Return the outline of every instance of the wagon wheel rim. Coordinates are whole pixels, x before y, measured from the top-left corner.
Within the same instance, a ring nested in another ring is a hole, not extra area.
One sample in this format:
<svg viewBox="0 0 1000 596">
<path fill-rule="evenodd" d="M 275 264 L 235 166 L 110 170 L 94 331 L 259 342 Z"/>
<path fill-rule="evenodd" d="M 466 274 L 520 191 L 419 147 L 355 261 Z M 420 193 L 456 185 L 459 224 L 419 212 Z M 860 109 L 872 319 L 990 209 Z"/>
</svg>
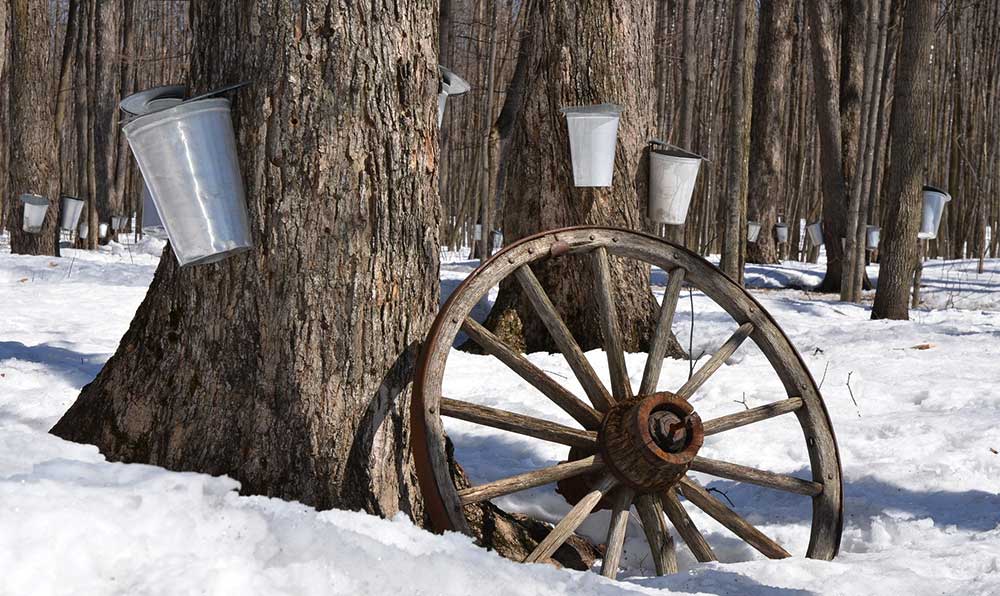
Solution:
<svg viewBox="0 0 1000 596">
<path fill-rule="evenodd" d="M 434 531 L 456 530 L 472 535 L 462 506 L 588 474 L 593 478 L 587 491 L 526 559 L 526 563 L 546 560 L 576 530 L 604 498 L 613 503 L 602 574 L 614 578 L 621 557 L 630 507 L 636 507 L 658 576 L 678 570 L 667 519 L 699 562 L 716 560 L 710 544 L 691 520 L 679 495 L 769 559 L 791 556 L 785 549 L 715 497 L 690 476 L 689 471 L 811 497 L 812 519 L 807 557 L 831 560 L 838 551 L 842 528 L 842 481 L 838 447 L 826 407 L 806 364 L 772 317 L 748 292 L 695 253 L 657 237 L 623 229 L 583 226 L 543 232 L 514 243 L 477 268 L 454 290 L 432 325 L 419 358 L 411 408 L 414 460 L 428 518 Z M 618 412 L 619 426 L 643 426 L 652 408 L 638 409 L 655 396 L 660 408 L 687 402 L 747 339 L 758 345 L 783 385 L 787 396 L 760 407 L 703 421 L 675 408 L 672 429 L 687 425 L 686 446 L 692 443 L 691 435 L 710 436 L 793 413 L 800 424 L 809 458 L 812 481 L 697 455 L 700 443 L 678 460 L 656 441 L 670 441 L 663 435 L 649 442 L 663 460 L 656 471 L 677 477 L 653 487 L 644 475 L 638 482 L 616 454 L 608 451 L 610 412 Z M 585 450 L 592 455 L 459 490 L 449 474 L 442 415 Z M 497 358 L 572 417 L 583 429 L 443 397 L 441 389 L 448 356 L 458 331 L 465 331 L 485 352 Z M 582 386 L 584 396 L 576 396 L 508 347 L 470 317 L 471 310 L 491 288 L 514 275 Z M 610 387 L 604 387 L 554 310 L 529 265 L 569 254 L 590 254 L 610 376 Z M 633 393 L 621 347 L 607 257 L 611 255 L 639 260 L 668 272 L 669 279 L 638 392 Z M 740 326 L 707 362 L 673 392 L 656 392 L 671 323 L 683 283 L 691 284 L 731 316 Z"/>
</svg>

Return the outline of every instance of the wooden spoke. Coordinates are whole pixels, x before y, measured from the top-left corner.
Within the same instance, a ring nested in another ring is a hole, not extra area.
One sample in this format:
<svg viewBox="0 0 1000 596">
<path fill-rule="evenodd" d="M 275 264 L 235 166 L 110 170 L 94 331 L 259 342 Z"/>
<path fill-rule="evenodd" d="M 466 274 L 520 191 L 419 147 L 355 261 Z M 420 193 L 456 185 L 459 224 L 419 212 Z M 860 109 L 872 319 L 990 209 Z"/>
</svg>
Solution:
<svg viewBox="0 0 1000 596">
<path fill-rule="evenodd" d="M 647 494 L 636 499 L 636 506 L 648 544 L 650 548 L 657 576 L 677 573 L 676 553 L 672 538 L 664 521 L 662 508 L 658 500 Z"/>
<path fill-rule="evenodd" d="M 549 558 L 582 523 L 602 499 L 617 483 L 614 477 L 606 474 L 593 490 L 581 499 L 570 511 L 536 547 L 525 559 L 524 562 L 538 562 Z"/>
<path fill-rule="evenodd" d="M 464 322 L 462 329 L 471 339 L 488 353 L 500 360 L 522 378 L 537 389 L 581 424 L 584 428 L 593 429 L 599 428 L 602 418 L 600 414 L 588 404 L 579 399 L 522 355 L 515 352 L 505 345 L 499 338 L 469 316 Z"/>
<path fill-rule="evenodd" d="M 574 461 L 565 462 L 552 466 L 505 478 L 458 491 L 463 505 L 484 501 L 558 481 L 575 476 L 603 469 L 604 465 L 596 455 Z"/>
<path fill-rule="evenodd" d="M 612 403 L 612 397 L 599 379 L 577 343 L 561 318 L 529 266 L 525 265 L 518 268 L 515 274 L 522 288 L 576 376 L 594 407 L 603 412 L 608 410 Z"/>
<path fill-rule="evenodd" d="M 754 330 L 753 324 L 748 322 L 741 325 L 738 329 L 719 349 L 716 353 L 712 355 L 708 362 L 703 366 L 677 391 L 677 395 L 688 400 L 736 351 L 740 346 Z"/>
<path fill-rule="evenodd" d="M 802 479 L 788 475 L 779 474 L 737 464 L 695 456 L 689 469 L 727 479 L 754 484 L 768 488 L 810 496 L 815 496 L 823 492 L 823 485 L 819 483 Z"/>
<path fill-rule="evenodd" d="M 740 412 L 716 418 L 703 423 L 704 434 L 708 436 L 744 426 L 796 411 L 803 406 L 803 400 L 798 397 L 790 398 Z"/>
<path fill-rule="evenodd" d="M 685 270 L 679 267 L 669 271 L 669 279 L 661 306 L 658 323 L 649 350 L 639 391 L 639 395 L 648 395 L 655 392 L 669 340 L 673 320 L 681 289 L 685 276 Z"/>
<path fill-rule="evenodd" d="M 612 393 L 615 400 L 620 401 L 631 399 L 632 395 L 632 390 L 625 362 L 618 321 L 617 312 L 612 291 L 612 280 L 607 252 L 604 247 L 597 247 L 592 251 L 591 255 L 594 272 L 598 306 L 601 314 L 601 326 L 610 373 Z"/>
<path fill-rule="evenodd" d="M 717 559 L 711 547 L 696 526 L 680 502 L 674 488 L 669 488 L 661 497 L 662 507 L 668 518 L 698 561 L 703 562 L 716 561 Z"/>
<path fill-rule="evenodd" d="M 606 542 L 607 546 L 604 558 L 602 562 L 601 574 L 605 577 L 612 578 L 616 577 L 624 547 L 629 512 L 635 492 L 627 487 L 620 487 L 614 496 L 613 507 Z"/>
<path fill-rule="evenodd" d="M 757 550 L 766 556 L 773 559 L 790 557 L 791 555 L 782 547 L 757 529 L 740 516 L 711 495 L 708 491 L 690 479 L 685 477 L 680 481 L 680 489 L 684 497 Z"/>
<path fill-rule="evenodd" d="M 576 429 L 544 420 L 489 407 L 441 397 L 440 407 L 442 415 L 488 426 L 561 444 L 592 450 L 596 448 L 596 432 Z"/>
</svg>

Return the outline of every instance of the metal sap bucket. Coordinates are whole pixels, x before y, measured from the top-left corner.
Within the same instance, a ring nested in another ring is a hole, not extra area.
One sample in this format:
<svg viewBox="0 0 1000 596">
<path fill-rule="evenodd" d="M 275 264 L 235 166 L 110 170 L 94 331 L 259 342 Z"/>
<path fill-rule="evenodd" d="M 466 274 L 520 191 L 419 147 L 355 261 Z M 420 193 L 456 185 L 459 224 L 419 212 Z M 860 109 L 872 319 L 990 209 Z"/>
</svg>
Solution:
<svg viewBox="0 0 1000 596">
<path fill-rule="evenodd" d="M 31 194 L 23 194 L 18 198 L 23 204 L 23 218 L 22 231 L 32 234 L 37 234 L 41 232 L 49 204 L 48 199 L 39 195 Z"/>
<path fill-rule="evenodd" d="M 474 240 L 478 241 L 482 239 L 482 225 L 480 224 L 475 224 L 474 229 Z"/>
<path fill-rule="evenodd" d="M 502 248 L 503 244 L 503 233 L 499 230 L 494 230 L 492 233 L 492 240 L 493 248 L 494 252 L 498 251 Z"/>
<path fill-rule="evenodd" d="M 807 225 L 806 230 L 810 245 L 810 246 L 817 247 L 824 245 L 822 223 L 820 222 L 816 222 L 811 224 Z"/>
<path fill-rule="evenodd" d="M 61 211 L 60 228 L 65 231 L 70 232 L 76 229 L 86 202 L 75 197 L 64 195 L 61 199 Z"/>
<path fill-rule="evenodd" d="M 142 234 L 163 240 L 167 238 L 166 232 L 147 186 L 143 183 L 142 200 L 143 205 L 142 212 Z"/>
<path fill-rule="evenodd" d="M 453 95 L 457 96 L 467 93 L 471 88 L 470 84 L 453 72 L 441 65 L 438 66 L 441 79 L 440 90 L 438 96 L 438 123 L 440 128 L 442 123 L 448 97 Z"/>
<path fill-rule="evenodd" d="M 127 216 L 112 216 L 112 229 L 118 231 L 124 230 L 127 225 L 130 218 Z"/>
<path fill-rule="evenodd" d="M 601 104 L 590 106 L 567 107 L 561 109 L 567 121 L 574 180 L 575 187 L 608 187 L 612 185 L 618 128 L 622 107 L 612 104 Z"/>
<path fill-rule="evenodd" d="M 777 242 L 783 244 L 788 242 L 789 232 L 787 224 L 783 223 L 776 223 L 775 226 L 775 230 Z"/>
<path fill-rule="evenodd" d="M 875 250 L 878 248 L 880 237 L 880 226 L 868 225 L 866 228 L 866 248 L 870 250 Z"/>
<path fill-rule="evenodd" d="M 98 231 L 99 233 L 99 238 L 102 239 L 106 238 L 108 235 L 109 227 L 109 223 L 99 223 Z"/>
<path fill-rule="evenodd" d="M 923 186 L 923 200 L 921 226 L 918 236 L 919 239 L 933 239 L 937 237 L 943 211 L 945 204 L 951 200 L 951 196 L 943 190 L 930 186 Z"/>
<path fill-rule="evenodd" d="M 174 107 L 143 115 L 126 124 L 123 129 L 163 223 L 177 259 L 181 266 L 215 262 L 232 255 L 252 248 L 243 182 L 240 173 L 230 112 L 230 102 L 223 98 L 209 98 L 184 102 Z"/>
<path fill-rule="evenodd" d="M 703 157 L 679 148 L 657 141 L 652 141 L 650 148 L 650 179 L 648 218 L 657 222 L 674 225 L 679 225 L 685 222 Z"/>
<path fill-rule="evenodd" d="M 761 229 L 761 225 L 759 222 L 749 221 L 748 220 L 747 241 L 749 243 L 756 243 Z"/>
<path fill-rule="evenodd" d="M 78 231 L 78 238 L 85 240 L 87 239 L 89 232 L 89 225 L 85 222 L 79 224 Z"/>
</svg>

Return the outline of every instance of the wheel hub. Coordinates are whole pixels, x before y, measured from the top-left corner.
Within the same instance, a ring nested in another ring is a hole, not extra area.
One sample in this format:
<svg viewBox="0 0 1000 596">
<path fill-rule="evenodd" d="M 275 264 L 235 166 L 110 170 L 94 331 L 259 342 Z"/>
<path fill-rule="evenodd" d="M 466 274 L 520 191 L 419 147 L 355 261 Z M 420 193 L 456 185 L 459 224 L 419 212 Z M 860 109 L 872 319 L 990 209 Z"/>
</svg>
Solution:
<svg viewBox="0 0 1000 596">
<path fill-rule="evenodd" d="M 704 434 L 701 419 L 687 401 L 669 392 L 661 392 L 617 403 L 605 415 L 598 436 L 598 452 L 610 471 L 620 482 L 641 494 L 664 490 L 679 481 L 686 473 L 691 462 L 703 444 Z M 573 505 L 590 491 L 598 475 L 586 475 L 559 481 L 557 490 Z M 570 452 L 570 461 L 591 455 L 575 448 Z M 598 508 L 605 508 L 607 503 L 602 502 Z"/>
</svg>

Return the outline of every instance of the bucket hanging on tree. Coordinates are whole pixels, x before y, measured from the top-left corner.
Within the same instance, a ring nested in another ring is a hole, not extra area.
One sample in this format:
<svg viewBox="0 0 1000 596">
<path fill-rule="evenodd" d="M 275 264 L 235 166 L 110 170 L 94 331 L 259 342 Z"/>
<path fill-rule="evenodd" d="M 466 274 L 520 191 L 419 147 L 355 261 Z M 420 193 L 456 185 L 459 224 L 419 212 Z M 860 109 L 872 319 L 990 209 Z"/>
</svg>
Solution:
<svg viewBox="0 0 1000 596">
<path fill-rule="evenodd" d="M 761 229 L 761 223 L 753 221 L 748 221 L 747 239 L 748 243 L 756 243 Z"/>
<path fill-rule="evenodd" d="M 866 248 L 869 250 L 875 250 L 878 248 L 880 237 L 880 226 L 868 225 L 866 228 Z"/>
<path fill-rule="evenodd" d="M 921 228 L 918 234 L 918 239 L 933 239 L 937 237 L 945 204 L 951 200 L 951 196 L 945 191 L 932 186 L 923 186 L 923 198 Z"/>
<path fill-rule="evenodd" d="M 39 195 L 31 194 L 23 194 L 19 198 L 23 205 L 23 221 L 22 230 L 27 233 L 34 234 L 40 233 L 42 229 L 49 204 L 48 199 Z"/>
<path fill-rule="evenodd" d="M 462 95 L 468 92 L 471 88 L 470 84 L 459 76 L 442 65 L 438 65 L 439 71 L 441 79 L 438 97 L 438 123 L 440 128 L 442 123 L 448 97 Z"/>
<path fill-rule="evenodd" d="M 130 218 L 127 216 L 112 216 L 112 229 L 116 231 L 120 231 L 125 229 Z"/>
<path fill-rule="evenodd" d="M 816 222 L 808 225 L 806 228 L 808 238 L 811 246 L 816 247 L 822 246 L 824 243 L 822 226 L 821 222 Z"/>
<path fill-rule="evenodd" d="M 61 196 L 61 209 L 60 228 L 65 231 L 71 232 L 77 228 L 83 209 L 86 203 L 80 199 L 66 195 Z"/>
<path fill-rule="evenodd" d="M 79 224 L 78 231 L 78 238 L 83 239 L 81 240 L 86 240 L 89 234 L 89 227 L 88 223 L 84 222 Z"/>
<path fill-rule="evenodd" d="M 775 224 L 775 231 L 777 242 L 783 244 L 788 242 L 789 234 L 788 228 L 787 224 L 779 222 L 780 223 Z"/>
<path fill-rule="evenodd" d="M 109 229 L 109 224 L 105 222 L 106 223 L 99 223 L 98 230 L 99 238 L 102 239 L 107 238 Z"/>
<path fill-rule="evenodd" d="M 685 223 L 703 157 L 699 155 L 654 139 L 650 144 L 650 182 L 648 216 L 652 220 L 663 224 L 678 225 Z"/>
<path fill-rule="evenodd" d="M 565 107 L 560 110 L 566 117 L 575 187 L 607 187 L 612 186 L 617 135 L 622 107 L 614 104 L 601 104 L 588 106 Z"/>
<path fill-rule="evenodd" d="M 208 94 L 165 109 L 142 115 L 125 125 L 123 129 L 165 228 L 175 255 L 181 266 L 211 263 L 252 248 L 247 210 L 228 100 Z"/>
</svg>

